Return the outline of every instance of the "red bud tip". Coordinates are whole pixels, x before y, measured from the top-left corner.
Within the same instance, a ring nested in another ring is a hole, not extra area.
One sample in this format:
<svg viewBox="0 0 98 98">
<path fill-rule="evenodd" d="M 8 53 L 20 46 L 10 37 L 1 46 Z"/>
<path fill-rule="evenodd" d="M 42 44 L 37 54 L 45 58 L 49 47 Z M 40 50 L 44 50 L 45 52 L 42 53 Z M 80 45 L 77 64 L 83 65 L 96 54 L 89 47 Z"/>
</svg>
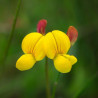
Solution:
<svg viewBox="0 0 98 98">
<path fill-rule="evenodd" d="M 70 40 L 72 46 L 76 41 L 78 36 L 78 32 L 76 28 L 72 26 L 71 25 L 68 29 L 67 34 Z"/>
<path fill-rule="evenodd" d="M 45 34 L 45 29 L 47 24 L 47 20 L 43 19 L 39 21 L 37 25 L 37 32 L 44 34 Z"/>
</svg>

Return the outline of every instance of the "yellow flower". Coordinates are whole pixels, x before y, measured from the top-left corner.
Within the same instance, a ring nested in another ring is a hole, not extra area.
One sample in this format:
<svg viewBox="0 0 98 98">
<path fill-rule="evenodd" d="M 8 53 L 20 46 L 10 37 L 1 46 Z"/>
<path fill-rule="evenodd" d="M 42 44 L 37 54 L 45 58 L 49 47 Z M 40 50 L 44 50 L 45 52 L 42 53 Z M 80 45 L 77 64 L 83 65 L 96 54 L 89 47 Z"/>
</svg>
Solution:
<svg viewBox="0 0 98 98">
<path fill-rule="evenodd" d="M 68 51 L 71 45 L 70 42 L 69 38 L 64 32 L 57 30 L 53 30 L 55 31 L 50 32 L 45 35 L 44 42 L 44 46 L 45 52 L 48 58 L 53 59 L 54 61 L 54 65 L 57 70 L 62 73 L 66 73 L 70 71 L 72 67 L 72 65 L 76 63 L 77 61 L 77 60 L 74 56 L 66 55 L 66 54 Z"/>
<path fill-rule="evenodd" d="M 41 34 L 36 32 L 32 32 L 34 33 L 31 33 L 25 36 L 22 42 L 22 49 L 25 54 L 23 55 L 17 60 L 16 64 L 16 68 L 22 71 L 27 70 L 31 68 L 32 68 L 36 61 L 40 61 L 41 60 L 45 57 L 45 53 L 43 49 L 43 44 L 44 36 Z"/>
<path fill-rule="evenodd" d="M 46 56 L 51 59 L 53 59 L 55 68 L 59 71 L 59 72 L 64 73 L 70 72 L 71 69 L 73 64 L 75 64 L 77 61 L 76 57 L 68 55 L 67 54 L 68 51 L 73 44 L 77 39 L 78 33 L 77 31 L 73 26 L 69 27 L 67 34 L 67 36 L 64 32 L 57 30 L 55 30 L 46 34 L 47 35 L 43 35 L 41 34 L 45 34 L 45 28 L 47 24 L 47 21 L 43 19 L 44 20 L 40 20 L 37 26 L 37 32 L 34 32 L 29 34 L 25 36 L 22 42 L 22 49 L 24 53 L 17 61 L 16 64 L 16 68 L 22 71 L 27 70 L 33 67 L 36 62 L 36 61 L 40 61 L 41 60 Z"/>
</svg>

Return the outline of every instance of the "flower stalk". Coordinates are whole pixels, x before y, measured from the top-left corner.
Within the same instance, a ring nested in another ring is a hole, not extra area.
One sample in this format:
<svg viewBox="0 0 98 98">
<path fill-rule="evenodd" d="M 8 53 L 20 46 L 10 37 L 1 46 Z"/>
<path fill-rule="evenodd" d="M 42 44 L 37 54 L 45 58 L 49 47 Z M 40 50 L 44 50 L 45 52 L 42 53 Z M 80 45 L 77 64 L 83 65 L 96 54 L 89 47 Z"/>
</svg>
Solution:
<svg viewBox="0 0 98 98">
<path fill-rule="evenodd" d="M 47 98 L 50 98 L 50 88 L 49 83 L 49 79 L 48 66 L 48 58 L 46 56 L 45 63 L 45 69 L 46 81 L 46 92 Z"/>
<path fill-rule="evenodd" d="M 56 86 L 57 88 L 58 83 L 61 73 L 59 71 L 55 82 L 54 83 L 52 94 L 52 98 L 55 98 Z"/>
</svg>

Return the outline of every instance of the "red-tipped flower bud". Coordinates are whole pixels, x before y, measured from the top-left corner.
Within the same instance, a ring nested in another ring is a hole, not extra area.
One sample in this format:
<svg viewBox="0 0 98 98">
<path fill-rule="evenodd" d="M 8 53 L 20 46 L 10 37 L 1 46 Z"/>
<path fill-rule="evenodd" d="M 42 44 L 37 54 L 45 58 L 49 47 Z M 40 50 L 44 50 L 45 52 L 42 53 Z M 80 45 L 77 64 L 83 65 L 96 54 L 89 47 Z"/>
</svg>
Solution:
<svg viewBox="0 0 98 98">
<path fill-rule="evenodd" d="M 67 34 L 70 40 L 72 46 L 76 41 L 78 36 L 78 32 L 75 27 L 71 26 L 68 28 Z"/>
<path fill-rule="evenodd" d="M 45 28 L 47 24 L 47 20 L 43 19 L 39 21 L 37 25 L 37 32 L 44 34 L 45 34 Z"/>
</svg>

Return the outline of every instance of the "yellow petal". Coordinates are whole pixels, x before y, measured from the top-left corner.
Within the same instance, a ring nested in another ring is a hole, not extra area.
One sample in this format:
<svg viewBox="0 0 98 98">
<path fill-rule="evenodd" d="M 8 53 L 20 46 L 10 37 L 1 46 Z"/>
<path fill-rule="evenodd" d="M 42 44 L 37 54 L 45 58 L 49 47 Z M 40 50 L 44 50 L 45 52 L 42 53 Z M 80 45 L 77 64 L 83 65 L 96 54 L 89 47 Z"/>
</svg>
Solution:
<svg viewBox="0 0 98 98">
<path fill-rule="evenodd" d="M 68 59 L 63 56 L 59 54 L 54 58 L 54 65 L 57 70 L 62 73 L 66 73 L 70 72 L 70 71 L 72 67 L 71 63 Z"/>
<path fill-rule="evenodd" d="M 32 54 L 25 54 L 23 55 L 17 60 L 16 64 L 16 68 L 22 71 L 30 69 L 34 66 L 35 62 L 36 62 Z"/>
<path fill-rule="evenodd" d="M 70 61 L 72 65 L 76 63 L 77 62 L 77 58 L 75 56 L 71 55 L 63 54 L 63 56 L 67 58 L 68 60 L 69 58 L 69 62 Z"/>
<path fill-rule="evenodd" d="M 32 33 L 31 33 L 25 36 L 22 42 L 22 49 L 24 53 L 29 53 L 27 54 L 33 53 L 33 50 L 35 46 L 40 39 L 43 35 L 39 33 L 35 32 L 34 32 Z"/>
<path fill-rule="evenodd" d="M 43 47 L 44 47 L 43 44 L 44 40 L 44 36 L 40 38 L 40 39 L 35 46 L 33 51 L 35 59 L 36 59 L 36 61 L 42 60 L 45 56 L 45 53 Z"/>
<path fill-rule="evenodd" d="M 63 32 L 58 30 L 54 30 L 53 32 L 52 30 L 52 33 L 55 39 L 57 45 L 58 53 L 67 53 L 70 47 L 70 41 L 67 35 Z"/>
<path fill-rule="evenodd" d="M 50 32 L 46 34 L 44 40 L 44 49 L 46 54 L 48 58 L 53 59 L 55 56 L 57 52 L 57 47 L 56 42 L 52 33 Z"/>
</svg>

